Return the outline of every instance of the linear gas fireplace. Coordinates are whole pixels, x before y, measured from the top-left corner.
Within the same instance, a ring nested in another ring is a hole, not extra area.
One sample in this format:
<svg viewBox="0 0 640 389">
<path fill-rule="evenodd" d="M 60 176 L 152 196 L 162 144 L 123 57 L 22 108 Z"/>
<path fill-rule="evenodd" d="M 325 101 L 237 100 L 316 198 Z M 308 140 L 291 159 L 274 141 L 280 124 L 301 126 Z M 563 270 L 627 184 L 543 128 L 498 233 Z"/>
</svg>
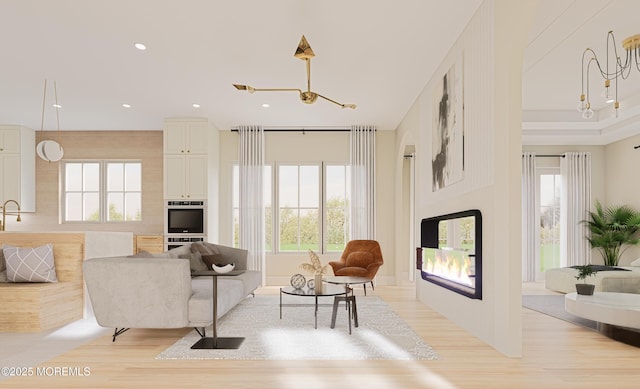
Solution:
<svg viewBox="0 0 640 389">
<path fill-rule="evenodd" d="M 421 247 L 417 248 L 417 268 L 420 272 L 423 280 L 433 283 L 455 292 L 474 299 L 482 299 L 482 217 L 479 210 L 470 210 L 461 212 L 423 219 L 421 223 Z"/>
</svg>

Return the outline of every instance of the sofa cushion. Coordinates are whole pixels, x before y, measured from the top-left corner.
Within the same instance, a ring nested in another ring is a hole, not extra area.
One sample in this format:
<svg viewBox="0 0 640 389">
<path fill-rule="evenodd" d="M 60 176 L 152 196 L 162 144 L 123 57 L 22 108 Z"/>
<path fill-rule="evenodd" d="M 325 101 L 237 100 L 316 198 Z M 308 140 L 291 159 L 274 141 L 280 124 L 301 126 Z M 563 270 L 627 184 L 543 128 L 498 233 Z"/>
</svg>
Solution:
<svg viewBox="0 0 640 389">
<path fill-rule="evenodd" d="M 11 246 L 5 244 L 3 248 L 7 269 L 7 277 L 10 282 L 57 282 L 53 252 L 53 244 L 48 244 L 33 248 L 23 248 Z"/>
<path fill-rule="evenodd" d="M 192 325 L 198 326 L 198 323 L 212 323 L 212 281 L 211 277 L 202 276 L 193 278 L 191 283 L 193 292 L 188 302 L 189 312 L 189 320 Z M 235 277 L 219 277 L 217 281 L 217 318 L 221 317 L 234 307 L 235 305 L 245 297 L 243 282 L 239 280 L 234 280 Z"/>
<path fill-rule="evenodd" d="M 337 276 L 343 276 L 362 277 L 366 277 L 368 272 L 369 271 L 365 268 L 359 267 L 343 267 L 335 272 L 336 277 Z"/>
<path fill-rule="evenodd" d="M 128 258 L 149 258 L 153 257 L 153 253 L 152 255 L 150 252 L 143 250 L 142 250 L 135 254 L 133 254 L 128 256 Z"/>
<path fill-rule="evenodd" d="M 369 252 L 363 251 L 356 251 L 349 253 L 347 257 L 345 262 L 347 267 L 355 267 L 366 268 L 369 264 L 373 262 L 373 254 Z"/>
</svg>

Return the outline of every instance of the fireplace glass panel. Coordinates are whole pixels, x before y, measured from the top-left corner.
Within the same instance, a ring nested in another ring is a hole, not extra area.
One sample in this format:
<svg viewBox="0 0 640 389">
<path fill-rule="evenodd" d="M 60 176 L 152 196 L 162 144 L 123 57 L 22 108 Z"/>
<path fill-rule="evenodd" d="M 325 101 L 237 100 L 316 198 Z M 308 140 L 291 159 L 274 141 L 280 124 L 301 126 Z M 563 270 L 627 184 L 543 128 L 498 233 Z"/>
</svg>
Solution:
<svg viewBox="0 0 640 389">
<path fill-rule="evenodd" d="M 418 250 L 417 263 L 423 280 L 434 283 L 471 298 L 482 299 L 482 258 L 481 254 L 482 232 L 482 222 L 480 210 L 471 210 L 451 214 L 423 219 L 421 225 L 421 246 Z"/>
</svg>

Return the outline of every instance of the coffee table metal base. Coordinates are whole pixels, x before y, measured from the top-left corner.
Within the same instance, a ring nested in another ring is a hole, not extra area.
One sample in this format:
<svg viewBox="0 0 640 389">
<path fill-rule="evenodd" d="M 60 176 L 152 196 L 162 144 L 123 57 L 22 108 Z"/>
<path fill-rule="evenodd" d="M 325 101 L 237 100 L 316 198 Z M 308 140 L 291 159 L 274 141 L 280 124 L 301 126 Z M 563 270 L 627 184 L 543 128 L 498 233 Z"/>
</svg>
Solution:
<svg viewBox="0 0 640 389">
<path fill-rule="evenodd" d="M 190 348 L 193 349 L 238 349 L 244 341 L 245 337 L 220 337 L 216 338 L 208 337 L 203 337 Z"/>
</svg>

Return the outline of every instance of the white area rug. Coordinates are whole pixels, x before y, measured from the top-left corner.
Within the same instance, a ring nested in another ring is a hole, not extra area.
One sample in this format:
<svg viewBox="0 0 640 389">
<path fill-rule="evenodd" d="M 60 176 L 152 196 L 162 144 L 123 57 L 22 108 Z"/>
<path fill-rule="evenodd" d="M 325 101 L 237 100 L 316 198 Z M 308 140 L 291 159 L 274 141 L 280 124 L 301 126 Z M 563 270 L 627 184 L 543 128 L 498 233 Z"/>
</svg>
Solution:
<svg viewBox="0 0 640 389">
<path fill-rule="evenodd" d="M 335 329 L 330 329 L 333 297 L 321 297 L 318 315 L 318 328 L 314 330 L 314 313 L 313 298 L 284 295 L 282 304 L 306 304 L 298 306 L 283 306 L 283 318 L 279 319 L 279 296 L 259 296 L 247 298 L 218 321 L 218 337 L 246 337 L 238 350 L 194 350 L 190 348 L 200 337 L 194 330 L 157 356 L 156 359 L 218 359 L 251 360 L 431 360 L 439 359 L 434 350 L 427 344 L 382 300 L 373 296 L 357 296 L 357 305 L 359 328 L 352 327 L 352 335 L 348 331 L 347 312 L 343 302 L 339 307 Z M 211 335 L 211 328 L 207 328 L 207 336 Z"/>
</svg>

